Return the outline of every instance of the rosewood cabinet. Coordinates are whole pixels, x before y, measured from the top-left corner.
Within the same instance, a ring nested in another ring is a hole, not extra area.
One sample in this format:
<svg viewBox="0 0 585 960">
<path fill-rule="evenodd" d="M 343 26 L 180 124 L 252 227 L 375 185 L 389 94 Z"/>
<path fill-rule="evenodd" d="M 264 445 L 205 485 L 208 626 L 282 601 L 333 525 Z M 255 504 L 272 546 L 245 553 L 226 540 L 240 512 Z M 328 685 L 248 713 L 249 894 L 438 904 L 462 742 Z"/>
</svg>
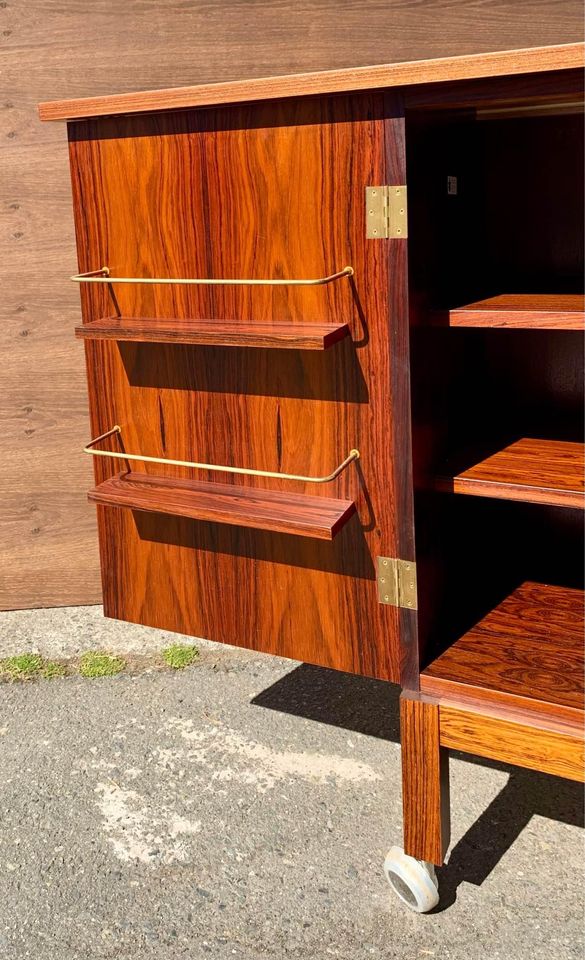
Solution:
<svg viewBox="0 0 585 960">
<path fill-rule="evenodd" d="M 583 47 L 575 45 L 43 104 L 42 120 L 67 120 L 82 309 L 77 335 L 85 342 L 96 488 L 105 616 L 208 638 L 401 684 L 405 848 L 390 851 L 385 866 L 389 881 L 410 907 L 425 912 L 439 900 L 433 865 L 442 864 L 448 843 L 448 747 L 576 779 L 582 778 L 583 655 L 581 559 L 584 497 L 582 415 L 583 250 L 580 226 Z"/>
</svg>

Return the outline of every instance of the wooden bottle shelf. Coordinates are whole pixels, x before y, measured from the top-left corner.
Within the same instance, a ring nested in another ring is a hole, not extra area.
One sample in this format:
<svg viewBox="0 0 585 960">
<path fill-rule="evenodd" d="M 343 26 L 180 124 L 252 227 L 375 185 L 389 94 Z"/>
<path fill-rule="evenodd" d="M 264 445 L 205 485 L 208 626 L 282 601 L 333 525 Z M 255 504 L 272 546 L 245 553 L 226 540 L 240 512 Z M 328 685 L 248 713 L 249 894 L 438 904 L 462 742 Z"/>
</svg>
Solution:
<svg viewBox="0 0 585 960">
<path fill-rule="evenodd" d="M 350 331 L 347 324 L 286 322 L 250 323 L 227 321 L 181 319 L 152 319 L 128 317 L 111 317 L 96 320 L 77 326 L 74 331 L 77 337 L 83 339 L 107 339 L 111 340 L 221 346 L 316 350 L 324 350 L 348 336 Z"/>
<path fill-rule="evenodd" d="M 529 582 L 525 582 L 425 669 L 421 676 L 421 690 L 428 695 L 451 699 L 467 699 L 476 703 L 523 708 L 557 720 L 582 723 L 584 704 L 583 663 L 584 594 L 580 590 Z"/>
<path fill-rule="evenodd" d="M 585 468 L 584 444 L 573 442 L 523 438 L 487 457 L 460 472 L 438 476 L 435 485 L 437 489 L 447 492 L 576 508 L 585 508 L 584 472 Z"/>
<path fill-rule="evenodd" d="M 476 327 L 581 330 L 585 329 L 585 299 L 583 295 L 556 294 L 504 294 L 451 309 L 443 314 L 438 315 L 437 322 L 447 321 L 450 327 Z"/>
<path fill-rule="evenodd" d="M 88 494 L 89 500 L 102 505 L 221 523 L 242 527 L 299 535 L 321 540 L 332 540 L 357 509 L 353 501 L 327 498 L 220 483 L 197 482 L 130 472 L 116 475 L 102 483 Z"/>
</svg>

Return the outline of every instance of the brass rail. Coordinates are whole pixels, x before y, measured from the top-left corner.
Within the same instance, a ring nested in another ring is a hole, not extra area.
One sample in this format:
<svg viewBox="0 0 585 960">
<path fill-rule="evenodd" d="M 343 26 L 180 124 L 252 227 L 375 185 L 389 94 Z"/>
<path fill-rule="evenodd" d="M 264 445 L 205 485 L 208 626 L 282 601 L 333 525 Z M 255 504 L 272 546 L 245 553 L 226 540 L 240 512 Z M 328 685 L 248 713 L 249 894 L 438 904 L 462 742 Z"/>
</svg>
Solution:
<svg viewBox="0 0 585 960">
<path fill-rule="evenodd" d="M 331 474 L 323 477 L 313 477 L 261 470 L 176 460 L 115 451 L 93 449 L 96 444 L 115 434 L 121 434 L 121 428 L 118 424 L 114 427 L 91 441 L 83 448 L 83 452 L 95 456 L 101 456 L 131 461 L 147 462 L 234 474 L 280 479 L 312 483 L 328 483 L 335 479 L 354 461 L 359 460 L 360 454 L 357 449 L 352 449 L 348 455 Z"/>
<path fill-rule="evenodd" d="M 201 278 L 143 278 L 111 277 L 109 268 L 105 266 L 99 270 L 73 275 L 70 279 L 75 282 L 82 283 L 100 283 L 117 284 L 121 283 L 142 284 L 214 285 L 282 286 L 315 286 L 328 284 L 339 279 L 352 276 L 355 272 L 351 266 L 346 266 L 340 271 L 325 277 L 313 279 L 245 279 L 235 278 L 223 279 Z"/>
</svg>

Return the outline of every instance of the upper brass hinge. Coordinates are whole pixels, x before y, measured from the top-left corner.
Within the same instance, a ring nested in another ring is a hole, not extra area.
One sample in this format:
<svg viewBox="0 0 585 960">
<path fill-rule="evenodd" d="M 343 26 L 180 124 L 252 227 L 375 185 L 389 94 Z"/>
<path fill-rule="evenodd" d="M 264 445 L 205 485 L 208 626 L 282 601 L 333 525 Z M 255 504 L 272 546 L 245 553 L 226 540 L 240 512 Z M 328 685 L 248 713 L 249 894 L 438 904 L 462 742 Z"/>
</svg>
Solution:
<svg viewBox="0 0 585 960">
<path fill-rule="evenodd" d="M 394 238 L 407 238 L 408 234 L 407 221 L 407 189 L 405 185 L 397 185 L 395 186 L 382 186 L 366 187 L 365 209 L 366 213 L 366 238 L 371 239 Z"/>
<path fill-rule="evenodd" d="M 377 571 L 378 593 L 380 603 L 415 610 L 417 605 L 416 563 L 395 558 L 377 557 Z"/>
</svg>

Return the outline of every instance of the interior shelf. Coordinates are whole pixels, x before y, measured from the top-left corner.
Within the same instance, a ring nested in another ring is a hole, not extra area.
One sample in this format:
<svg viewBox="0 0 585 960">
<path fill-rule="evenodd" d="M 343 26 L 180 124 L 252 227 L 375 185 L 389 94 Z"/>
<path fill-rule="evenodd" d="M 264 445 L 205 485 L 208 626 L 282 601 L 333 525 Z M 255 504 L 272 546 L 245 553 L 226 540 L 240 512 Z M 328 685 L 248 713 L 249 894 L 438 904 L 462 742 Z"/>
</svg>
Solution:
<svg viewBox="0 0 585 960">
<path fill-rule="evenodd" d="M 472 701 L 525 708 L 559 719 L 577 722 L 581 720 L 584 707 L 583 654 L 583 591 L 531 582 L 525 582 L 425 669 L 421 676 L 421 689 L 424 693 L 442 698 L 467 698 Z"/>
<path fill-rule="evenodd" d="M 152 319 L 128 317 L 110 317 L 92 321 L 75 327 L 76 336 L 83 339 L 108 339 L 122 341 L 155 342 L 218 346 L 274 348 L 313 350 L 325 350 L 350 334 L 348 324 L 318 323 L 299 323 L 275 321 L 268 323 L 247 323 L 231 321 L 170 319 L 164 318 Z"/>
<path fill-rule="evenodd" d="M 356 510 L 354 501 L 334 499 L 220 483 L 197 482 L 130 472 L 119 474 L 107 480 L 88 493 L 88 498 L 98 504 L 227 524 L 237 526 L 298 535 L 331 541 Z"/>
<path fill-rule="evenodd" d="M 447 492 L 576 508 L 585 508 L 585 492 L 584 475 L 585 467 L 584 444 L 573 442 L 522 438 L 465 469 L 460 472 L 441 475 L 436 480 L 435 488 Z"/>
<path fill-rule="evenodd" d="M 585 299 L 583 295 L 561 294 L 503 294 L 455 308 L 437 315 L 437 323 L 446 322 L 453 327 L 478 327 L 583 330 L 585 326 Z"/>
</svg>

